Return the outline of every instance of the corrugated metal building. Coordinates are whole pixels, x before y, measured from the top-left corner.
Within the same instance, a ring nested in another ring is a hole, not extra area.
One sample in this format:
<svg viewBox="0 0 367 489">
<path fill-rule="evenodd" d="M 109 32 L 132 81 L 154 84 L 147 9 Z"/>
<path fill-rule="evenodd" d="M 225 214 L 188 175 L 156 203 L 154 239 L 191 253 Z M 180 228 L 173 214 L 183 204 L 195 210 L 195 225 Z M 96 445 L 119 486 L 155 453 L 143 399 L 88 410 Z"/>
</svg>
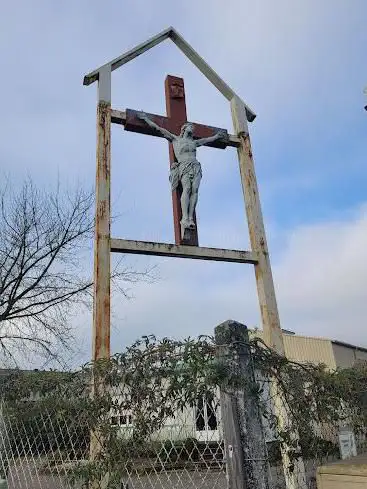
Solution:
<svg viewBox="0 0 367 489">
<path fill-rule="evenodd" d="M 288 330 L 283 330 L 283 334 L 286 357 L 292 361 L 303 362 L 309 362 L 315 364 L 324 364 L 332 370 L 339 368 L 345 368 L 352 367 L 357 361 L 367 361 L 367 348 L 357 346 L 335 340 L 325 338 L 311 337 L 298 335 Z M 262 336 L 262 332 L 258 330 L 250 332 L 254 335 L 260 337 Z"/>
</svg>

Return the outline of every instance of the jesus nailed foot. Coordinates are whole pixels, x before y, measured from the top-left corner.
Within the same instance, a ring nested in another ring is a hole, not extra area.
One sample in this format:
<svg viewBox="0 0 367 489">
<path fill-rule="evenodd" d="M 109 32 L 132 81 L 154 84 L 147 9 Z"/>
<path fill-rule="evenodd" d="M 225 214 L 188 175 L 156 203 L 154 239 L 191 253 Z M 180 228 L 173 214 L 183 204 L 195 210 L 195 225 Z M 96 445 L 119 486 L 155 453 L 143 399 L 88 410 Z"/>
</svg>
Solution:
<svg viewBox="0 0 367 489">
<path fill-rule="evenodd" d="M 193 219 L 189 219 L 188 224 L 189 228 L 191 229 L 195 229 L 196 226 L 194 221 Z"/>
<path fill-rule="evenodd" d="M 193 220 L 187 219 L 182 219 L 181 222 L 181 227 L 185 229 L 195 229 L 196 226 Z"/>
</svg>

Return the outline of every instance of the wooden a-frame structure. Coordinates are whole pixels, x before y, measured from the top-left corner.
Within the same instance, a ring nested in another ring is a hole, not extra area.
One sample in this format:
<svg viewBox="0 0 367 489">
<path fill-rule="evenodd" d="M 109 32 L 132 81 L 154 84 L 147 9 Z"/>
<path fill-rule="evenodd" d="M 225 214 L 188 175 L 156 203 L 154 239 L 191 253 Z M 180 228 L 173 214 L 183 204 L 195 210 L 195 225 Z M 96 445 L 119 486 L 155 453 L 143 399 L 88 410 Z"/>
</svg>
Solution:
<svg viewBox="0 0 367 489">
<path fill-rule="evenodd" d="M 108 358 L 110 354 L 110 252 L 141 254 L 244 263 L 248 263 L 254 265 L 264 338 L 267 345 L 281 355 L 285 353 L 263 220 L 247 123 L 254 121 L 256 114 L 218 75 L 173 27 L 169 28 L 89 73 L 84 77 L 83 84 L 87 86 L 98 81 L 97 125 L 97 138 L 96 207 L 94 262 L 93 356 L 93 360 Z M 222 249 L 148 242 L 111 238 L 110 231 L 111 202 L 110 197 L 111 157 L 111 123 L 125 124 L 126 120 L 126 112 L 111 108 L 111 74 L 115 70 L 159 44 L 169 38 L 217 89 L 230 103 L 234 133 L 229 135 L 230 142 L 237 150 L 251 246 L 251 251 Z M 303 463 L 301 459 L 295 471 L 285 473 L 287 489 L 300 489 L 305 483 Z M 284 417 L 284 409 L 276 403 L 276 408 L 280 416 Z M 282 458 L 288 458 L 286 452 Z"/>
<path fill-rule="evenodd" d="M 210 260 L 231 261 L 254 264 L 265 340 L 265 342 L 283 355 L 284 349 L 265 234 L 249 137 L 248 121 L 253 121 L 256 115 L 183 38 L 172 26 L 134 48 L 85 75 L 83 82 L 87 86 L 98 81 L 97 136 L 96 219 L 94 281 L 95 285 L 94 302 L 94 334 L 93 359 L 109 357 L 110 287 L 110 252 L 150 254 L 162 256 L 174 256 Z M 247 251 L 168 245 L 161 243 L 149 243 L 130 240 L 111 239 L 110 232 L 110 156 L 111 122 L 125 124 L 125 113 L 111 108 L 111 73 L 125 64 L 167 39 L 171 39 L 230 103 L 235 134 L 229 136 L 233 146 L 237 147 L 252 250 Z"/>
</svg>

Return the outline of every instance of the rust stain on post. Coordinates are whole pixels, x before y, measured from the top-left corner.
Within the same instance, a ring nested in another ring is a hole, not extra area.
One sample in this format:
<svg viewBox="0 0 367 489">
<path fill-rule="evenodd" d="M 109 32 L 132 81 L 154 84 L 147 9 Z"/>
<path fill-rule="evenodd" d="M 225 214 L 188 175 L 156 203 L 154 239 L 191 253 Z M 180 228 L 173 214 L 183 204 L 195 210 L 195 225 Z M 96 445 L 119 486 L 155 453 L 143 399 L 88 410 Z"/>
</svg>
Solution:
<svg viewBox="0 0 367 489">
<path fill-rule="evenodd" d="M 255 265 L 255 274 L 265 342 L 272 348 L 280 354 L 284 356 L 284 346 L 272 274 L 260 202 L 254 167 L 253 157 L 249 135 L 245 133 L 238 134 L 240 140 L 240 144 L 237 150 L 238 152 L 240 171 L 245 200 L 250 239 L 252 251 L 258 253 L 258 261 Z"/>
<path fill-rule="evenodd" d="M 92 354 L 92 361 L 110 358 L 110 175 L 111 153 L 111 109 L 110 102 L 104 101 L 101 96 L 105 96 L 109 101 L 109 76 L 105 72 L 102 85 L 99 89 L 99 102 L 97 108 L 97 139 L 96 162 L 96 202 L 94 256 L 94 282 Z M 97 428 L 91 431 L 90 448 L 90 461 L 98 459 L 104 444 L 102 434 Z M 92 390 L 92 397 L 103 395 L 105 387 L 104 382 L 93 369 Z M 100 480 L 96 480 L 90 485 L 90 489 L 96 489 L 107 486 L 109 476 L 108 471 Z"/>
<path fill-rule="evenodd" d="M 93 361 L 110 357 L 110 153 L 111 125 L 110 104 L 105 102 L 99 102 L 97 109 L 97 157 L 96 188 L 96 208 L 95 231 L 94 260 L 94 300 L 93 323 Z"/>
</svg>

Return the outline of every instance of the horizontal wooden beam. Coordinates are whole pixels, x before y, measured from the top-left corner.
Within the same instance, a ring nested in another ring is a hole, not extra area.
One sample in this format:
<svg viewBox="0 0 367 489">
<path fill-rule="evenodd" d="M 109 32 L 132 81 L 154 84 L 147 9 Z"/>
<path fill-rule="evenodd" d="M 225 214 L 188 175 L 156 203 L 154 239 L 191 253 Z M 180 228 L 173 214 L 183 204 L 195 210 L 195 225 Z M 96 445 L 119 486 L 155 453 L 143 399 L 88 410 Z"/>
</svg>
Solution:
<svg viewBox="0 0 367 489">
<path fill-rule="evenodd" d="M 116 124 L 125 125 L 127 120 L 127 112 L 114 109 L 111 109 L 111 122 Z M 240 143 L 240 138 L 232 134 L 228 134 L 229 139 L 228 142 L 228 146 L 234 147 L 238 147 Z M 163 137 L 159 134 L 153 134 L 152 130 L 150 130 L 145 133 L 152 135 L 158 136 L 159 137 Z M 219 143 L 214 143 L 209 146 L 218 147 L 222 147 Z M 199 130 L 204 126 L 197 124 L 193 124 L 197 126 Z M 204 134 L 199 137 L 208 137 Z M 161 117 L 162 120 L 167 118 Z M 162 127 L 164 125 L 161 120 Z M 212 128 L 215 129 L 217 128 Z M 139 131 L 142 132 L 144 131 Z"/>
<path fill-rule="evenodd" d="M 219 261 L 239 263 L 245 263 L 256 264 L 258 261 L 256 253 L 248 251 L 212 248 L 191 246 L 152 242 L 118 239 L 111 239 L 111 252 L 131 254 L 137 254 L 195 259 L 204 260 Z"/>
<path fill-rule="evenodd" d="M 117 124 L 124 125 L 126 122 L 126 113 L 127 112 L 114 109 L 111 109 L 111 122 Z"/>
</svg>

